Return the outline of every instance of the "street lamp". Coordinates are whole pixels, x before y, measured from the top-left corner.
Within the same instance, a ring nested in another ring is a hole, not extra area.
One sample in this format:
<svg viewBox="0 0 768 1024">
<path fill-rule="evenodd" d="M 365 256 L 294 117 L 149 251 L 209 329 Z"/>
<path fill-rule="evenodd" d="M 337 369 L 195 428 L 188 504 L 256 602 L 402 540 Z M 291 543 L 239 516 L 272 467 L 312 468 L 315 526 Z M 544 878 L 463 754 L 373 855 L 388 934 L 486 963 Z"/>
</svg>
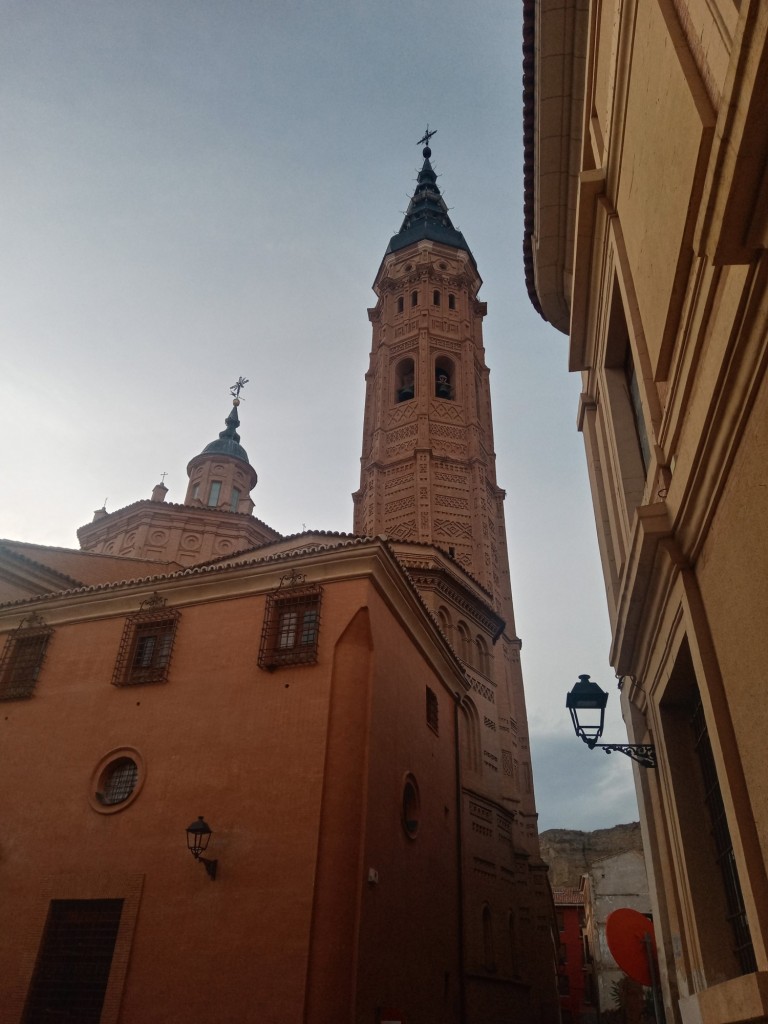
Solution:
<svg viewBox="0 0 768 1024">
<path fill-rule="evenodd" d="M 210 826 L 204 821 L 203 816 L 199 816 L 197 820 L 187 827 L 186 832 L 188 848 L 196 860 L 203 864 L 210 879 L 215 880 L 218 861 L 208 859 L 202 855 L 207 849 L 212 833 Z"/>
<path fill-rule="evenodd" d="M 576 735 L 592 749 L 599 747 L 607 752 L 620 751 L 647 768 L 657 767 L 655 746 L 651 744 L 603 744 L 598 742 L 603 732 L 605 712 L 608 696 L 588 675 L 579 675 L 579 680 L 567 695 L 566 706 L 570 712 Z"/>
</svg>

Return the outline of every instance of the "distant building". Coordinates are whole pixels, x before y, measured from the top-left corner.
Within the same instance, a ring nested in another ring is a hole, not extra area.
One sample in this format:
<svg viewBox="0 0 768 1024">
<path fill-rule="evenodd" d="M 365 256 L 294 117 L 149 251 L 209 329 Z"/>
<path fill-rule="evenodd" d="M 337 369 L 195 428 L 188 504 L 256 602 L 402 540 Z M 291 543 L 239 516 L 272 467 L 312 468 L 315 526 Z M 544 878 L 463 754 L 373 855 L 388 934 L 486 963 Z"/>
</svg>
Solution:
<svg viewBox="0 0 768 1024">
<path fill-rule="evenodd" d="M 505 544 L 502 491 L 496 484 L 488 370 L 484 360 L 479 274 L 465 239 L 452 225 L 426 150 L 413 200 L 377 274 L 360 489 L 355 496 L 355 536 L 309 531 L 287 538 L 252 516 L 256 475 L 239 437 L 238 399 L 218 438 L 190 461 L 185 502 L 171 505 L 160 483 L 150 498 L 109 514 L 102 508 L 79 533 L 81 551 L 0 541 L 0 693 L 5 722 L 0 757 L 0 881 L 8 926 L 0 934 L 0 1007 L 8 1024 L 67 1019 L 80 1023 L 303 1022 L 556 1022 L 555 929 L 546 866 L 540 858 L 523 687 Z M 185 825 L 212 836 L 200 868 L 186 851 Z"/>
<path fill-rule="evenodd" d="M 768 719 L 763 684 L 768 646 L 768 489 L 764 483 L 768 449 L 768 134 L 765 129 L 768 88 L 768 8 L 763 0 L 577 0 L 572 4 L 527 0 L 525 10 L 526 272 L 531 301 L 546 319 L 570 338 L 568 369 L 581 375 L 582 391 L 575 417 L 584 438 L 612 635 L 610 661 L 620 679 L 622 709 L 631 742 L 655 744 L 658 768 L 633 767 L 646 851 L 667 1021 L 719 1024 L 768 1019 L 768 770 L 764 750 Z"/>
<path fill-rule="evenodd" d="M 591 871 L 582 877 L 581 886 L 585 912 L 584 935 L 589 974 L 600 1012 L 619 1009 L 618 993 L 627 976 L 617 964 L 609 947 L 606 935 L 606 921 L 613 911 L 630 908 L 650 917 L 650 901 L 644 859 L 637 851 L 626 851 L 594 864 Z"/>
<path fill-rule="evenodd" d="M 558 968 L 557 973 L 561 1012 L 561 1024 L 586 1024 L 597 1019 L 597 1002 L 595 997 L 593 977 L 590 971 L 584 936 L 585 920 L 583 892 L 578 888 L 553 886 L 553 895 L 559 934 Z"/>
</svg>

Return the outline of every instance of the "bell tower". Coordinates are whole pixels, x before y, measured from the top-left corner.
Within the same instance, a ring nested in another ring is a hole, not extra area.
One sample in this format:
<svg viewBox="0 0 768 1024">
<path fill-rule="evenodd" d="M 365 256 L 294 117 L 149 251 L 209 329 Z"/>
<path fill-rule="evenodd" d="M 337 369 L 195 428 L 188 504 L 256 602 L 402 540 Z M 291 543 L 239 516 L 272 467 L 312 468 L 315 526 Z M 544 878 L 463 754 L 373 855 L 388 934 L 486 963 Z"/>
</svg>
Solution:
<svg viewBox="0 0 768 1024">
<path fill-rule="evenodd" d="M 477 297 L 482 281 L 465 236 L 453 226 L 431 162 L 430 131 L 424 135 L 423 163 L 402 226 L 391 239 L 375 279 L 376 305 L 368 311 L 372 327 L 372 346 L 366 384 L 360 487 L 354 495 L 354 533 L 386 536 L 464 668 L 468 691 L 455 697 L 460 747 L 464 1002 L 468 1022 L 503 1019 L 548 1023 L 559 1019 L 552 954 L 551 899 L 540 854 L 520 656 L 521 643 L 515 628 L 503 509 L 504 491 L 497 485 L 489 379 L 481 333 L 487 305 Z"/>
<path fill-rule="evenodd" d="M 424 162 L 400 231 L 391 239 L 373 286 L 379 301 L 368 313 L 374 331 L 366 394 L 360 488 L 355 494 L 354 532 L 432 544 L 446 551 L 494 596 L 494 604 L 514 636 L 514 629 L 503 511 L 504 491 L 497 486 L 488 370 L 483 349 L 482 324 L 487 308 L 477 297 L 482 281 L 464 235 L 454 228 L 430 161 L 431 149 L 427 144 L 423 150 Z"/>
</svg>

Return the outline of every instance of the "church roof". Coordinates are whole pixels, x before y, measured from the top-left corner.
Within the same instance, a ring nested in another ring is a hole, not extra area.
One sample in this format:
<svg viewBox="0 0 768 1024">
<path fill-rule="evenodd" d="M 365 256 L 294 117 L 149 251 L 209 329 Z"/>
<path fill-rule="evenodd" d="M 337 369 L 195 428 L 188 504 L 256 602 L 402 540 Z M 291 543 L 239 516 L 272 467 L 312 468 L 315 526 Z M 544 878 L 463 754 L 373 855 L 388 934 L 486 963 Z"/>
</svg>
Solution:
<svg viewBox="0 0 768 1024">
<path fill-rule="evenodd" d="M 423 148 L 424 163 L 418 176 L 415 192 L 411 199 L 399 232 L 391 238 L 386 254 L 396 252 L 420 240 L 431 240 L 466 251 L 474 261 L 471 251 L 462 233 L 454 228 L 449 215 L 448 208 L 437 185 L 437 176 L 430 162 L 431 150 L 428 145 Z"/>
</svg>

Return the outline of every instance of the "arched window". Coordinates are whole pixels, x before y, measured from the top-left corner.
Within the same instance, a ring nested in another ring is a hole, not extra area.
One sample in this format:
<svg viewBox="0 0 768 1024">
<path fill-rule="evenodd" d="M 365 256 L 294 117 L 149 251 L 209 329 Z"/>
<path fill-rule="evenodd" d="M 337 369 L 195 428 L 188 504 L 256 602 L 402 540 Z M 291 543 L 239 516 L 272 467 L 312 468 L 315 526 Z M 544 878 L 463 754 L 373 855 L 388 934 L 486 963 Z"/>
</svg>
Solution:
<svg viewBox="0 0 768 1024">
<path fill-rule="evenodd" d="M 460 740 L 462 759 L 462 765 L 469 770 L 482 775 L 480 728 L 479 715 L 477 709 L 471 699 L 465 695 L 460 705 Z"/>
<path fill-rule="evenodd" d="M 401 295 L 397 300 L 397 313 L 402 314 L 404 310 L 404 299 Z"/>
<path fill-rule="evenodd" d="M 457 652 L 459 656 L 465 664 L 472 665 L 473 661 L 472 656 L 473 650 L 472 639 L 466 623 L 460 620 L 457 624 L 458 649 Z"/>
<path fill-rule="evenodd" d="M 433 290 L 433 306 L 441 306 L 441 294 L 439 290 Z"/>
<path fill-rule="evenodd" d="M 455 392 L 454 385 L 454 365 L 452 361 L 446 357 L 440 356 L 435 363 L 435 396 L 439 398 L 453 400 Z"/>
<path fill-rule="evenodd" d="M 437 612 L 438 620 L 443 633 L 448 637 L 450 637 L 451 625 L 451 621 L 450 614 L 444 606 L 440 606 Z"/>
<path fill-rule="evenodd" d="M 491 911 L 489 905 L 484 903 L 482 913 L 483 941 L 484 966 L 487 971 L 493 972 L 496 968 L 494 954 L 493 935 L 493 925 Z"/>
<path fill-rule="evenodd" d="M 456 310 L 456 299 L 455 294 L 449 293 L 448 300 L 448 306 L 449 310 Z"/>
<path fill-rule="evenodd" d="M 400 361 L 397 365 L 395 373 L 395 399 L 396 403 L 407 401 L 414 398 L 415 392 L 415 383 L 414 362 L 412 358 L 407 358 Z"/>
<path fill-rule="evenodd" d="M 413 307 L 417 305 L 418 301 L 418 291 L 414 290 L 411 294 L 411 306 Z"/>
</svg>

